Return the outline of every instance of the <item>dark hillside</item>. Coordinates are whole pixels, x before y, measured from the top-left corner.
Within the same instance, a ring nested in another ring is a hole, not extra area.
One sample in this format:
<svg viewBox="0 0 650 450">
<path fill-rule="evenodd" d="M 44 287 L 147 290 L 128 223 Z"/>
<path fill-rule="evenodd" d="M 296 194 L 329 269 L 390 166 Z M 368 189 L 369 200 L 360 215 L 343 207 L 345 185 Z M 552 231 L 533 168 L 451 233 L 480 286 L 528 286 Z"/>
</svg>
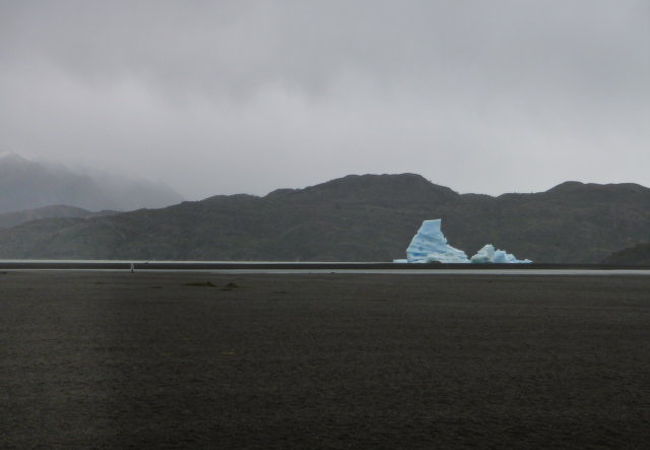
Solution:
<svg viewBox="0 0 650 450">
<path fill-rule="evenodd" d="M 603 260 L 603 264 L 624 265 L 640 265 L 650 266 L 650 243 L 643 243 L 630 248 L 623 249 L 612 254 Z"/>
<path fill-rule="evenodd" d="M 472 194 L 460 195 L 448 188 L 435 185 L 417 174 L 350 176 L 302 189 L 281 189 L 262 197 L 246 195 L 217 196 L 196 202 L 186 202 L 162 209 L 142 210 L 112 216 L 75 221 L 46 221 L 42 224 L 27 224 L 0 232 L 0 258 L 50 258 L 223 260 L 348 261 L 387 261 L 402 257 L 411 238 L 423 219 L 442 218 L 444 231 L 452 245 L 472 254 L 487 242 L 523 258 L 529 258 L 537 262 L 578 263 L 599 262 L 614 251 L 646 241 L 650 233 L 650 189 L 635 185 L 587 185 L 575 182 L 565 183 L 546 192 L 531 194 L 509 194 L 496 197 Z"/>
</svg>

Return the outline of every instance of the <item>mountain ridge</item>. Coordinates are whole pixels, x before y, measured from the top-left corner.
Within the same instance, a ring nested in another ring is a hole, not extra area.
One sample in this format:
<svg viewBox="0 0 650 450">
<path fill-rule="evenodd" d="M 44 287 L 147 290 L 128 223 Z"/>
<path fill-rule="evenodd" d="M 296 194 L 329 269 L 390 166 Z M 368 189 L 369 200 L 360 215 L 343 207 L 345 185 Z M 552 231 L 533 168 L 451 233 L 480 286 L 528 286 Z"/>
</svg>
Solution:
<svg viewBox="0 0 650 450">
<path fill-rule="evenodd" d="M 24 158 L 14 153 L 10 153 L 0 157 L 0 213 L 20 211 L 54 205 L 65 205 L 90 210 L 131 210 L 143 207 L 159 207 L 179 202 L 183 198 L 166 186 L 142 180 L 133 180 L 122 177 L 105 175 L 99 177 L 75 172 L 61 165 L 41 163 Z"/>
<path fill-rule="evenodd" d="M 119 259 L 127 258 L 148 259 L 329 261 L 388 261 L 400 257 L 423 219 L 442 218 L 444 231 L 451 244 L 471 254 L 488 242 L 517 255 L 538 262 L 561 263 L 599 262 L 614 251 L 645 241 L 650 234 L 650 189 L 641 186 L 630 193 L 629 184 L 584 186 L 570 192 L 552 188 L 545 192 L 494 197 L 474 194 L 461 194 L 413 174 L 348 176 L 305 188 L 276 190 L 262 197 L 249 195 L 215 196 L 198 201 L 181 203 L 160 209 L 146 209 L 104 217 L 70 221 L 40 221 L 0 231 L 0 257 Z"/>
</svg>

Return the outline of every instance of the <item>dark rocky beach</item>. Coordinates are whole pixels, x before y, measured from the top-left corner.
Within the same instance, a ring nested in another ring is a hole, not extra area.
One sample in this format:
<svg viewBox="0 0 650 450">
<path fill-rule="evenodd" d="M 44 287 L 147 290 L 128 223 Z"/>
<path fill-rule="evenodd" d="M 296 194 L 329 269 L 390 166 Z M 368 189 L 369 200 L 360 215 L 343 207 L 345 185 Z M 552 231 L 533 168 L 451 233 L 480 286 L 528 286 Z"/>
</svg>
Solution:
<svg viewBox="0 0 650 450">
<path fill-rule="evenodd" d="M 0 313 L 1 389 L 0 447 L 7 448 L 410 448 L 644 448 L 650 437 L 650 277 L 498 276 L 324 274 L 320 275 L 230 275 L 195 272 L 181 273 L 42 271 L 8 271 L 0 274 Z"/>
</svg>

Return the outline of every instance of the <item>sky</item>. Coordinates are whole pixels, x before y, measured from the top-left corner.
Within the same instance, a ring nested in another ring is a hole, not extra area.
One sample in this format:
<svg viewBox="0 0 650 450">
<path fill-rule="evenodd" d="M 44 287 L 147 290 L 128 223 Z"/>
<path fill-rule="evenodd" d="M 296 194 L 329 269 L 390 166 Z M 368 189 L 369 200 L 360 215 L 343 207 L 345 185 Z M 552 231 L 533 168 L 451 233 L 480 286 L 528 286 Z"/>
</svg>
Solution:
<svg viewBox="0 0 650 450">
<path fill-rule="evenodd" d="M 412 172 L 462 193 L 540 192 L 567 180 L 604 183 L 633 182 L 650 186 L 650 0 L 315 0 L 237 1 L 0 0 L 0 151 L 11 151 L 31 158 L 163 181 L 189 199 L 232 193 L 263 194 L 282 187 L 300 188 L 350 174 Z"/>
</svg>

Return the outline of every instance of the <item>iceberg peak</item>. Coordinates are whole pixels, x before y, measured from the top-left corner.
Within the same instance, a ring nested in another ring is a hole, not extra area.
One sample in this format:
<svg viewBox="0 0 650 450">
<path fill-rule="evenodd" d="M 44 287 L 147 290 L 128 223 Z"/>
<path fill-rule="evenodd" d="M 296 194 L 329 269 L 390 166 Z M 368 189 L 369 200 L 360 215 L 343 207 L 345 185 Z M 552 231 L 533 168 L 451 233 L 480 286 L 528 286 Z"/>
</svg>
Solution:
<svg viewBox="0 0 650 450">
<path fill-rule="evenodd" d="M 407 249 L 407 262 L 414 263 L 428 263 L 432 262 L 451 263 L 470 263 L 464 251 L 455 248 L 449 245 L 441 229 L 441 219 L 424 220 L 417 233 L 412 239 L 410 244 Z"/>
</svg>

